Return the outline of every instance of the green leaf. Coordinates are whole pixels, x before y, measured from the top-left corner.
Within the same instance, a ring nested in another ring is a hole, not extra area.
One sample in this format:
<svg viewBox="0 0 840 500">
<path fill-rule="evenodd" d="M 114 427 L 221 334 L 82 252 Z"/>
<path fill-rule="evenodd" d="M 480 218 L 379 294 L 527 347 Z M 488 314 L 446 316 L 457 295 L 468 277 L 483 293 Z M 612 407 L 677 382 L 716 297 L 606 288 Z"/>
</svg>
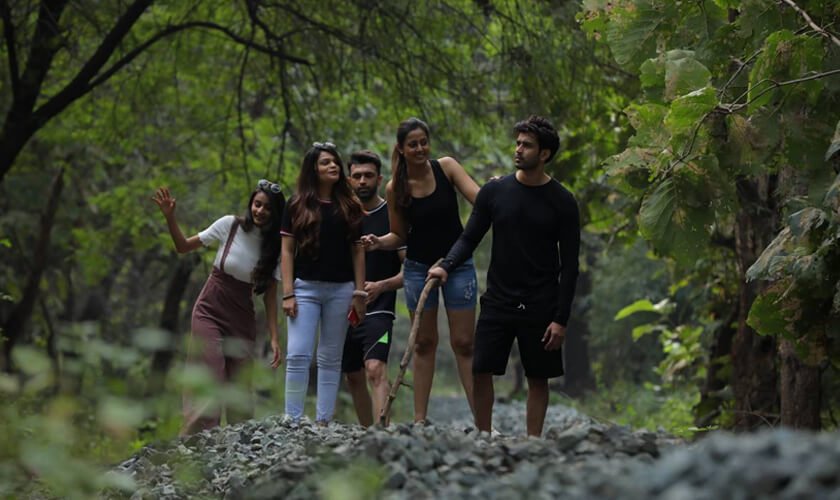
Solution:
<svg viewBox="0 0 840 500">
<path fill-rule="evenodd" d="M 639 77 L 642 87 L 650 89 L 660 87 L 664 87 L 665 77 L 665 63 L 659 58 L 651 58 L 642 63 L 639 69 L 640 73 Z"/>
<path fill-rule="evenodd" d="M 639 229 L 644 238 L 652 242 L 660 252 L 674 257 L 683 262 L 687 262 L 702 254 L 708 243 L 708 231 L 706 225 L 712 221 L 713 212 L 704 206 L 699 206 L 695 197 L 703 195 L 696 189 L 685 183 L 682 190 L 678 189 L 678 185 L 683 183 L 673 175 L 661 182 L 642 202 L 639 217 Z"/>
<path fill-rule="evenodd" d="M 142 403 L 128 399 L 122 398 L 109 397 L 100 403 L 98 410 L 98 419 L 106 428 L 119 431 L 128 430 L 135 428 L 141 424 L 146 415 L 146 411 Z"/>
<path fill-rule="evenodd" d="M 791 230 L 792 235 L 800 242 L 804 240 L 812 239 L 812 233 L 817 232 L 821 234 L 815 235 L 817 239 L 822 239 L 822 230 L 827 228 L 828 222 L 826 214 L 819 208 L 809 207 L 792 214 L 788 218 L 788 224 Z"/>
<path fill-rule="evenodd" d="M 762 279 L 773 280 L 780 276 L 784 271 L 789 260 L 789 248 L 793 242 L 794 238 L 789 227 L 785 227 L 763 251 L 747 271 L 746 276 L 747 281 L 752 281 Z"/>
<path fill-rule="evenodd" d="M 669 108 L 663 105 L 651 103 L 639 104 L 634 103 L 627 107 L 624 111 L 636 133 L 627 143 L 632 146 L 649 147 L 655 147 L 660 149 L 666 146 L 670 137 L 667 131 L 662 126 L 663 121 L 668 112 Z"/>
<path fill-rule="evenodd" d="M 33 348 L 25 346 L 21 346 L 15 348 L 12 352 L 12 359 L 16 366 L 24 373 L 28 375 L 35 375 L 44 373 L 49 371 L 51 366 L 49 358 L 42 352 Z"/>
<path fill-rule="evenodd" d="M 690 140 L 692 135 L 702 119 L 718 105 L 715 88 L 711 87 L 705 87 L 675 99 L 672 103 L 664 122 L 666 127 L 671 132 L 672 137 Z"/>
<path fill-rule="evenodd" d="M 151 352 L 163 350 L 171 348 L 172 344 L 172 334 L 168 331 L 156 328 L 142 328 L 132 332 L 132 343 L 137 347 L 147 352 Z"/>
<path fill-rule="evenodd" d="M 655 32 L 657 28 L 665 19 L 650 0 L 641 0 L 632 4 L 619 4 L 614 6 L 611 14 L 611 18 L 607 30 L 607 42 L 618 64 L 633 72 L 637 70 L 646 53 L 652 53 L 655 49 Z"/>
<path fill-rule="evenodd" d="M 641 299 L 623 308 L 615 315 L 614 320 L 620 320 L 628 316 L 637 312 L 655 312 L 655 305 L 649 299 Z"/>
<path fill-rule="evenodd" d="M 756 298 L 749 312 L 747 323 L 761 335 L 781 335 L 788 331 L 790 326 L 790 322 L 787 311 L 780 306 L 779 301 L 779 295 L 775 293 L 767 293 Z"/>
<path fill-rule="evenodd" d="M 757 59 L 749 75 L 748 110 L 751 114 L 756 110 L 776 100 L 779 93 L 784 92 L 796 101 L 804 100 L 812 104 L 816 101 L 825 83 L 817 79 L 800 83 L 795 86 L 768 90 L 776 82 L 792 80 L 821 70 L 823 55 L 822 45 L 819 40 L 806 35 L 797 35 L 789 30 L 780 30 L 771 34 L 766 38 L 762 52 Z"/>
<path fill-rule="evenodd" d="M 665 72 L 665 97 L 669 100 L 709 86 L 711 79 L 711 72 L 702 64 L 693 57 L 693 51 L 673 50 L 666 53 Z"/>
<path fill-rule="evenodd" d="M 657 157 L 654 150 L 642 148 L 631 147 L 619 154 L 611 157 L 605 163 L 605 168 L 608 176 L 619 180 L 632 190 L 643 190 L 647 188 L 650 183 L 651 165 L 656 161 Z"/>
<path fill-rule="evenodd" d="M 655 331 L 659 328 L 654 324 L 643 324 L 632 329 L 631 334 L 634 341 L 638 341 L 642 337 L 647 334 Z"/>
</svg>

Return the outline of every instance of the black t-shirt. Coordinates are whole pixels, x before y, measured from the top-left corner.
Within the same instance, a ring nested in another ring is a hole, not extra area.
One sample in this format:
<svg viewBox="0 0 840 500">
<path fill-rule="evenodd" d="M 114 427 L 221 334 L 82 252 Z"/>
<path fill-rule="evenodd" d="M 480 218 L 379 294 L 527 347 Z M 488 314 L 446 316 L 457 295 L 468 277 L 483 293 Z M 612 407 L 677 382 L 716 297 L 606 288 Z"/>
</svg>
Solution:
<svg viewBox="0 0 840 500">
<path fill-rule="evenodd" d="M 540 186 L 528 186 L 520 183 L 513 174 L 486 184 L 480 189 L 471 216 L 463 233 L 444 260 L 442 267 L 449 272 L 470 256 L 492 224 L 493 234 L 491 261 L 487 275 L 487 290 L 482 299 L 482 303 L 502 310 L 553 311 L 554 320 L 565 327 L 569 317 L 579 268 L 580 224 L 578 207 L 573 195 L 554 179 Z"/>
<path fill-rule="evenodd" d="M 412 197 L 411 203 L 406 210 L 406 218 L 409 228 L 406 245 L 408 250 L 405 258 L 431 266 L 440 258 L 444 256 L 462 233 L 463 227 L 460 217 L 456 192 L 437 160 L 430 160 L 431 166 L 434 175 L 436 187 L 430 195 L 420 198 Z"/>
<path fill-rule="evenodd" d="M 366 253 L 366 281 L 379 281 L 390 278 L 400 272 L 401 264 L 397 251 L 374 250 Z M 387 207 L 387 203 L 383 203 L 368 213 L 363 220 L 362 227 L 362 234 L 373 234 L 380 236 L 390 233 L 390 227 Z M 393 315 L 395 309 L 396 291 L 390 291 L 381 294 L 376 300 L 367 306 L 368 314 L 380 312 L 389 312 Z"/>
<path fill-rule="evenodd" d="M 318 231 L 319 236 L 317 253 L 302 252 L 296 247 L 294 266 L 294 277 L 309 281 L 343 282 L 354 281 L 354 276 L 351 250 L 353 242 L 359 239 L 360 234 L 349 235 L 349 227 L 341 215 L 336 204 L 328 201 L 320 201 L 320 208 L 321 219 Z M 281 226 L 281 235 L 294 237 L 291 221 L 292 217 L 291 199 L 283 215 Z"/>
</svg>

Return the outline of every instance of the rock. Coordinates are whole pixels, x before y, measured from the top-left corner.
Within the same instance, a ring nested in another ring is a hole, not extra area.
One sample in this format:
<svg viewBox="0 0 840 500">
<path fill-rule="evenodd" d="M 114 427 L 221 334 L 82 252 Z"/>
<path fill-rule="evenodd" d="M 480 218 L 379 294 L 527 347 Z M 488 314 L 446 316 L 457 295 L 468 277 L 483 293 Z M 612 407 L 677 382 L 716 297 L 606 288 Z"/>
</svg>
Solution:
<svg viewBox="0 0 840 500">
<path fill-rule="evenodd" d="M 160 498 L 310 498 L 318 496 L 322 479 L 351 465 L 382 487 L 374 496 L 388 499 L 419 498 L 545 498 L 549 499 L 644 498 L 663 500 L 741 498 L 840 498 L 840 434 L 811 434 L 785 430 L 770 430 L 748 435 L 713 433 L 690 446 L 669 435 L 598 422 L 570 408 L 551 406 L 547 415 L 545 440 L 525 437 L 524 403 L 496 404 L 493 423 L 504 435 L 481 434 L 470 427 L 471 416 L 463 398 L 435 400 L 431 425 L 423 426 L 399 423 L 387 429 L 369 429 L 336 423 L 321 428 L 306 420 L 292 422 L 276 417 L 215 429 L 169 443 L 146 447 L 113 468 L 131 476 L 138 486 L 132 494 L 103 492 L 103 497 Z"/>
</svg>

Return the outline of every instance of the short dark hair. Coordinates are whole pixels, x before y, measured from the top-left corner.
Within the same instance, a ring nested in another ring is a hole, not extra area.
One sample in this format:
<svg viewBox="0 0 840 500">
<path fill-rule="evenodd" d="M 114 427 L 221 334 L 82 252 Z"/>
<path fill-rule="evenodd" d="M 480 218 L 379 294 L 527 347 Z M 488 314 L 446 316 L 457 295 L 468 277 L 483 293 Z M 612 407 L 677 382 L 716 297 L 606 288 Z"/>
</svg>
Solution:
<svg viewBox="0 0 840 500">
<path fill-rule="evenodd" d="M 351 154 L 348 164 L 348 174 L 350 173 L 353 165 L 358 165 L 368 163 L 373 163 L 376 167 L 377 174 L 380 175 L 382 163 L 380 157 L 372 151 L 368 150 L 360 150 Z"/>
<path fill-rule="evenodd" d="M 526 133 L 534 135 L 536 137 L 540 149 L 549 149 L 550 155 L 546 161 L 547 164 L 553 158 L 560 147 L 560 141 L 559 136 L 554 126 L 548 119 L 535 115 L 531 115 L 525 120 L 518 122 L 514 127 L 515 133 Z"/>
</svg>

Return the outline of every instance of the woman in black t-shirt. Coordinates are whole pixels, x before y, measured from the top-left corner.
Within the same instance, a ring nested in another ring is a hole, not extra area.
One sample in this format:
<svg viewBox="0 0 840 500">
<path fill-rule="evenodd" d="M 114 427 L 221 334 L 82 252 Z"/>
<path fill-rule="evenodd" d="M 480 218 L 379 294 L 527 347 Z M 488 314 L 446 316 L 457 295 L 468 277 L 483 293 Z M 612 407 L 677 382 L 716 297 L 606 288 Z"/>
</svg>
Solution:
<svg viewBox="0 0 840 500">
<path fill-rule="evenodd" d="M 366 311 L 364 287 L 365 273 L 364 249 L 358 243 L 363 214 L 362 205 L 348 185 L 341 159 L 333 143 L 316 143 L 304 156 L 295 195 L 291 198 L 284 213 L 281 229 L 282 240 L 281 267 L 283 290 L 283 311 L 288 317 L 287 365 L 285 392 L 285 414 L 296 420 L 302 417 L 312 355 L 315 347 L 316 333 L 320 329 L 318 344 L 318 380 L 316 421 L 326 424 L 333 416 L 341 373 L 341 359 L 348 323 L 348 312 L 363 319 Z"/>
<path fill-rule="evenodd" d="M 429 127 L 418 118 L 409 118 L 400 124 L 397 131 L 397 141 L 392 154 L 393 179 L 385 186 L 391 232 L 385 236 L 365 235 L 363 240 L 368 250 L 393 249 L 406 245 L 406 258 L 403 266 L 405 298 L 412 318 L 429 269 L 439 259 L 444 257 L 463 231 L 457 199 L 457 191 L 472 204 L 479 190 L 478 186 L 454 158 L 444 157 L 436 160 L 429 157 L 430 143 Z M 451 273 L 447 282 L 442 288 L 450 332 L 450 341 L 456 360 L 459 375 L 471 408 L 473 407 L 472 359 L 473 352 L 477 285 L 474 263 L 470 258 Z M 425 422 L 434 373 L 438 333 L 437 323 L 438 293 L 437 288 L 428 295 L 418 332 L 414 361 L 414 394 L 415 422 Z"/>
</svg>

